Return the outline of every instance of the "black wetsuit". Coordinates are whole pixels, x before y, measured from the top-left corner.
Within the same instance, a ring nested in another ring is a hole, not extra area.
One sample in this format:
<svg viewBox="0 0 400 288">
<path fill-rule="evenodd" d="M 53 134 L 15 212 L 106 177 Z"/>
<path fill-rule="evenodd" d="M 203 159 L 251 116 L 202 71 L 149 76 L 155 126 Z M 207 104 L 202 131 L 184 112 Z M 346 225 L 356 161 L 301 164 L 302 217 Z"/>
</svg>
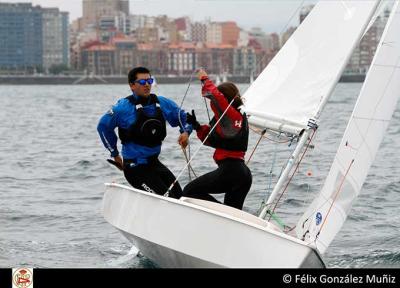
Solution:
<svg viewBox="0 0 400 288">
<path fill-rule="evenodd" d="M 249 168 L 245 165 L 244 161 L 239 159 L 228 158 L 218 162 L 218 168 L 215 170 L 199 177 L 187 185 L 184 190 L 184 196 L 216 202 L 220 203 L 210 194 L 218 194 L 225 193 L 224 204 L 238 209 L 242 209 L 245 198 L 252 184 L 252 176 Z"/>
<path fill-rule="evenodd" d="M 172 172 L 164 165 L 160 162 L 158 158 L 149 158 L 147 164 L 141 164 L 135 165 L 132 160 L 124 160 L 124 174 L 128 182 L 135 188 L 160 195 L 164 195 L 166 193 L 170 186 L 176 179 Z M 178 182 L 174 186 L 169 193 L 169 197 L 179 199 L 182 195 L 182 190 Z"/>
</svg>

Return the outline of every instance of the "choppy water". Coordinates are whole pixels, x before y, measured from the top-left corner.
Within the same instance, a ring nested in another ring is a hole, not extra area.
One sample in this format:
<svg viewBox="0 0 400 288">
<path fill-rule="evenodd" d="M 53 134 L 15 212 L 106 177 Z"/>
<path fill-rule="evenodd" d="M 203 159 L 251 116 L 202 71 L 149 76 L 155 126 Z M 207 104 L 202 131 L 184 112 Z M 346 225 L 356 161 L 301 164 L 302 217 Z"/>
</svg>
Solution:
<svg viewBox="0 0 400 288">
<path fill-rule="evenodd" d="M 128 85 L 110 86 L 0 86 L 0 98 L 2 105 L 0 116 L 0 184 L 0 267 L 14 267 L 24 265 L 39 267 L 152 267 L 152 263 L 144 257 L 135 257 L 130 245 L 120 233 L 104 220 L 101 214 L 101 201 L 105 190 L 103 183 L 107 181 L 124 181 L 123 175 L 106 163 L 108 153 L 102 146 L 96 132 L 97 119 L 119 98 L 129 94 Z M 400 110 L 397 109 L 360 196 L 355 203 L 349 218 L 324 257 L 328 267 L 400 267 L 400 170 L 398 151 L 400 144 Z M 326 108 L 315 143 L 316 147 L 307 158 L 289 192 L 281 209 L 277 211 L 289 226 L 304 212 L 305 206 L 319 190 L 328 171 L 361 85 L 357 84 L 339 84 L 331 101 Z M 272 164 L 275 145 L 265 141 L 257 151 L 250 165 L 253 175 L 253 186 L 246 200 L 244 209 L 255 213 L 266 194 L 269 181 L 267 177 Z M 161 159 L 176 175 L 186 162 L 176 143 L 178 132 L 170 128 L 163 148 Z M 199 86 L 193 85 L 183 106 L 188 110 L 195 107 L 200 120 L 206 120 L 206 111 L 199 93 Z M 211 148 L 203 148 L 193 164 L 195 171 L 200 175 L 214 166 Z M 180 103 L 188 85 L 165 85 L 158 88 L 159 94 L 165 95 Z M 279 153 L 273 174 L 278 174 L 285 157 Z M 251 150 L 258 138 L 252 133 L 249 146 Z M 291 151 L 289 147 L 279 144 L 276 151 Z M 185 172 L 180 181 L 183 187 L 189 180 Z M 199 142 L 193 139 L 192 152 L 198 147 Z M 314 175 L 305 176 L 309 171 Z"/>
</svg>

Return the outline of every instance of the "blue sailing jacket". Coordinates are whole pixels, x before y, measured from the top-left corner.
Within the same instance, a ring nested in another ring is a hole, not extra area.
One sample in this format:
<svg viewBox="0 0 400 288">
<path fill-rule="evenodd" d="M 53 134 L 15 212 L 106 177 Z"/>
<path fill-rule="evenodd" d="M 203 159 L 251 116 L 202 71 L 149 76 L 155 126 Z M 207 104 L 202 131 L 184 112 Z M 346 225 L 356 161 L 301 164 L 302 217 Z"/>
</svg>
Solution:
<svg viewBox="0 0 400 288">
<path fill-rule="evenodd" d="M 128 129 L 136 120 L 136 107 L 132 105 L 128 99 L 124 98 L 118 101 L 107 113 L 102 116 L 97 127 L 97 130 L 103 144 L 111 153 L 111 157 L 115 157 L 119 155 L 119 152 L 117 148 L 117 142 L 118 138 L 114 130 L 118 127 L 125 129 Z M 163 116 L 172 127 L 180 127 L 180 133 L 187 132 L 190 134 L 192 131 L 192 126 L 186 123 L 186 112 L 178 107 L 175 102 L 162 96 L 157 96 L 159 101 Z M 151 147 L 144 146 L 131 142 L 129 142 L 122 145 L 122 158 L 132 160 L 137 164 L 147 164 L 147 157 L 159 155 L 161 150 L 161 146 Z M 148 115 L 153 116 L 156 112 L 156 104 L 152 104 L 144 107 L 144 112 Z M 138 95 L 132 94 L 137 99 Z"/>
</svg>

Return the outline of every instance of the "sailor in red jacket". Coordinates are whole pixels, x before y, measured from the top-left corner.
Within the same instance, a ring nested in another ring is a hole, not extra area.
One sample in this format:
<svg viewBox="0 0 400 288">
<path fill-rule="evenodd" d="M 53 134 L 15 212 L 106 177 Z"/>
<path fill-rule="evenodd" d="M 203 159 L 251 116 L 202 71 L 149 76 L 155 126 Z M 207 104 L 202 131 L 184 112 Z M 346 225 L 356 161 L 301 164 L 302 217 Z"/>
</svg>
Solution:
<svg viewBox="0 0 400 288">
<path fill-rule="evenodd" d="M 204 141 L 211 130 L 224 113 L 224 115 L 206 141 L 205 145 L 210 146 L 216 149 L 213 157 L 218 166 L 217 169 L 202 176 L 196 179 L 187 185 L 183 192 L 183 196 L 211 201 L 218 202 L 211 194 L 216 194 L 225 193 L 224 204 L 235 208 L 242 209 L 245 198 L 252 184 L 252 176 L 250 171 L 244 162 L 245 154 L 248 145 L 249 129 L 246 114 L 240 112 L 240 108 L 243 104 L 241 100 L 238 88 L 232 83 L 226 82 L 216 87 L 204 70 L 199 70 L 198 77 L 202 84 L 202 95 L 210 100 L 211 109 L 214 113 L 214 116 L 208 125 L 201 125 L 197 122 L 194 110 L 192 110 L 192 115 L 188 113 L 187 122 L 197 131 L 197 135 L 200 140 Z"/>
</svg>

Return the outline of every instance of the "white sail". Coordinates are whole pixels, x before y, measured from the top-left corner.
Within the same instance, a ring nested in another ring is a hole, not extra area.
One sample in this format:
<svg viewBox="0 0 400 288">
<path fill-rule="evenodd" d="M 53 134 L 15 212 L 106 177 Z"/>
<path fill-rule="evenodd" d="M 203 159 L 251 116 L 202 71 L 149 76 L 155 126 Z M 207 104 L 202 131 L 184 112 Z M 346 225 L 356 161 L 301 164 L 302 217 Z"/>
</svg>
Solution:
<svg viewBox="0 0 400 288">
<path fill-rule="evenodd" d="M 247 114 L 252 116 L 249 120 L 251 124 L 264 128 L 278 129 L 289 132 L 299 132 L 307 126 L 308 120 L 318 118 L 323 108 L 340 77 L 354 49 L 367 27 L 380 1 L 370 1 L 320 1 L 314 8 L 266 68 L 249 88 L 244 95 Z M 288 127 L 281 126 L 286 123 Z"/>
<path fill-rule="evenodd" d="M 324 253 L 328 246 L 340 229 L 350 210 L 354 199 L 358 196 L 384 135 L 397 103 L 400 93 L 400 10 L 397 0 L 382 36 L 379 46 L 349 122 L 329 173 L 320 195 L 312 204 L 297 224 L 297 234 L 299 238 L 314 243 L 320 252 Z"/>
</svg>

